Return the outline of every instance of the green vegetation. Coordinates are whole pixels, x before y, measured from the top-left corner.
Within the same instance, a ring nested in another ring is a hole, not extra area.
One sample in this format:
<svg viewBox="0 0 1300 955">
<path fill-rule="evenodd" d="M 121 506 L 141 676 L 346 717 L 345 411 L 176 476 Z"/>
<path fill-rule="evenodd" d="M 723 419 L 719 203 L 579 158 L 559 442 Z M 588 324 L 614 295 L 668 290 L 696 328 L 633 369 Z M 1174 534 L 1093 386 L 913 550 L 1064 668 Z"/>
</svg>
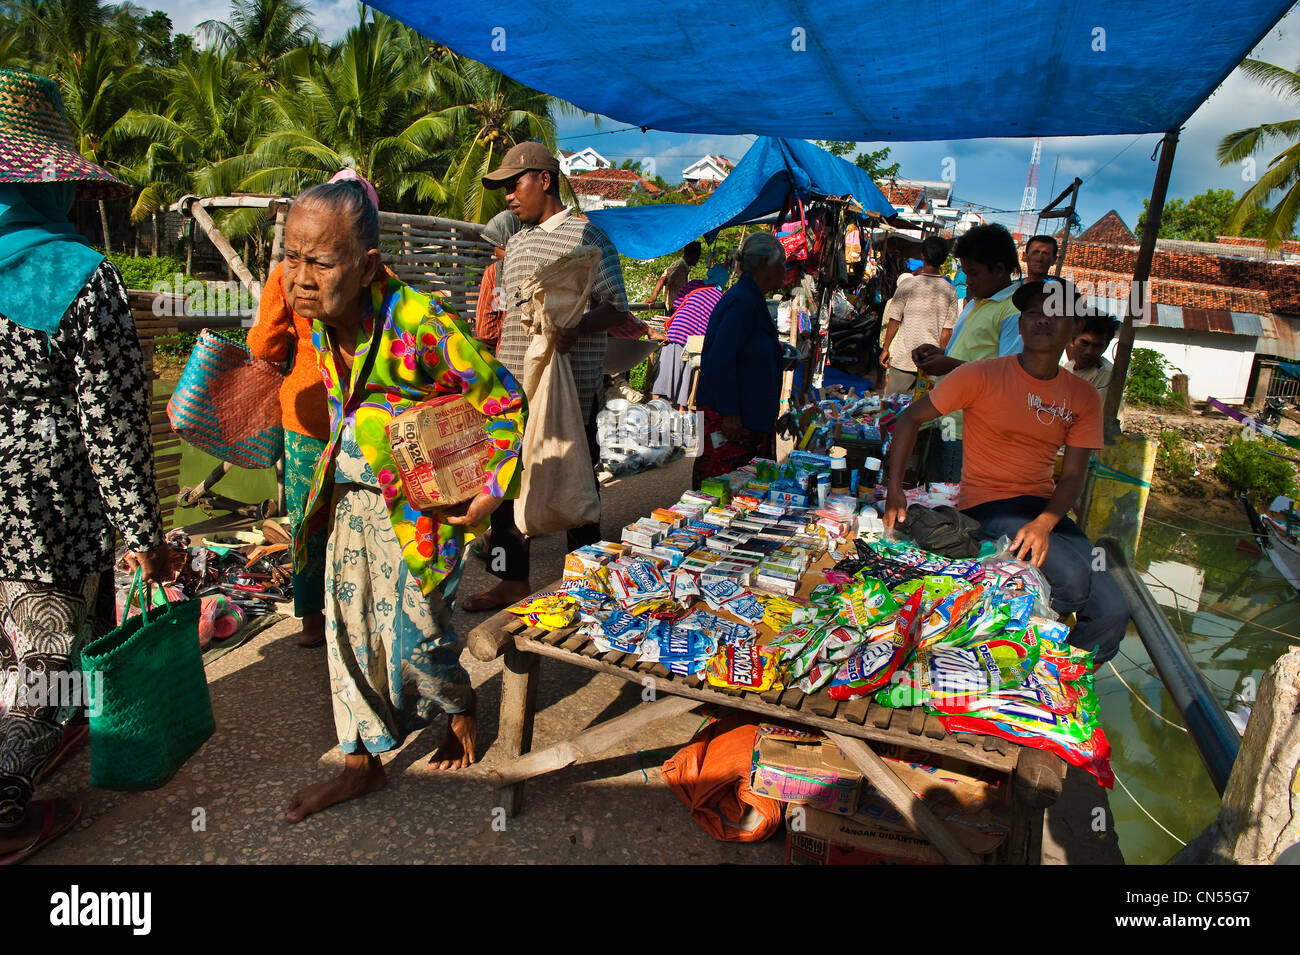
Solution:
<svg viewBox="0 0 1300 955">
<path fill-rule="evenodd" d="M 1232 189 L 1210 189 L 1190 199 L 1176 198 L 1167 200 L 1163 206 L 1159 237 L 1191 241 L 1212 242 L 1220 235 L 1235 235 L 1258 238 L 1263 236 L 1267 215 L 1257 209 L 1240 227 L 1230 228 L 1228 224 L 1238 200 Z M 1145 228 L 1149 200 L 1143 200 L 1143 210 L 1140 214 L 1134 232 L 1140 238 Z"/>
<path fill-rule="evenodd" d="M 1153 349 L 1133 348 L 1124 395 L 1124 400 L 1131 405 L 1143 405 L 1159 408 L 1182 409 L 1186 406 L 1181 397 L 1174 394 L 1171 389 L 1168 372 L 1174 369 L 1160 353 Z"/>
<path fill-rule="evenodd" d="M 649 376 L 649 358 L 629 371 L 629 385 L 635 390 L 642 393 L 648 401 L 650 395 L 650 389 L 653 383 Z"/>
<path fill-rule="evenodd" d="M 1238 493 L 1251 498 L 1267 501 L 1278 495 L 1295 496 L 1295 473 L 1291 464 L 1282 458 L 1269 454 L 1264 441 L 1237 435 L 1221 450 L 1214 472 Z"/>
<path fill-rule="evenodd" d="M 1223 137 L 1216 152 L 1221 166 L 1239 166 L 1245 180 L 1253 183 L 1237 202 L 1226 224 L 1227 230 L 1239 230 L 1257 215 L 1264 212 L 1261 234 L 1271 248 L 1276 248 L 1286 239 L 1292 238 L 1300 212 L 1300 120 L 1290 119 L 1235 131 Z M 1249 57 L 1238 66 L 1243 73 L 1293 106 L 1300 102 L 1300 73 Z M 1270 159 L 1265 149 L 1270 142 L 1281 144 L 1282 149 Z M 1272 210 L 1264 213 L 1273 193 L 1281 193 Z M 1265 153 L 1258 165 L 1255 157 L 1257 153 Z M 1227 234 L 1250 234 L 1231 231 Z"/>
<path fill-rule="evenodd" d="M 1157 452 L 1157 465 L 1171 478 L 1180 479 L 1190 477 L 1195 469 L 1191 456 L 1185 447 L 1185 439 L 1179 432 L 1171 430 L 1161 430 Z"/>
<path fill-rule="evenodd" d="M 854 164 L 870 174 L 874 180 L 896 176 L 901 166 L 898 161 L 887 165 L 891 150 L 888 146 L 878 150 L 859 153 L 853 157 Z M 857 151 L 858 143 L 850 141 L 817 141 L 816 145 L 835 156 L 843 158 Z"/>
<path fill-rule="evenodd" d="M 385 210 L 485 221 L 502 208 L 502 193 L 484 191 L 479 180 L 515 143 L 535 139 L 555 148 L 555 115 L 578 110 L 434 43 L 385 15 L 362 5 L 358 23 L 335 45 L 318 40 L 308 6 L 296 0 L 232 0 L 226 19 L 201 23 L 202 50 L 187 35 L 174 35 L 166 13 L 93 0 L 0 0 L 0 67 L 22 69 L 50 77 L 59 83 L 78 150 L 134 186 L 131 198 L 100 204 L 101 246 L 113 246 L 108 209 L 137 223 L 188 193 L 206 195 L 252 192 L 293 194 L 349 166 L 374 183 Z M 266 237 L 270 230 L 260 209 L 217 212 L 218 225 L 234 240 Z"/>
<path fill-rule="evenodd" d="M 135 257 L 119 253 L 109 253 L 107 257 L 119 270 L 128 289 L 152 290 L 155 284 L 162 282 L 170 289 L 174 286 L 176 274 L 182 276 L 182 284 L 193 277 L 186 275 L 184 261 L 172 256 L 144 257 Z"/>
</svg>

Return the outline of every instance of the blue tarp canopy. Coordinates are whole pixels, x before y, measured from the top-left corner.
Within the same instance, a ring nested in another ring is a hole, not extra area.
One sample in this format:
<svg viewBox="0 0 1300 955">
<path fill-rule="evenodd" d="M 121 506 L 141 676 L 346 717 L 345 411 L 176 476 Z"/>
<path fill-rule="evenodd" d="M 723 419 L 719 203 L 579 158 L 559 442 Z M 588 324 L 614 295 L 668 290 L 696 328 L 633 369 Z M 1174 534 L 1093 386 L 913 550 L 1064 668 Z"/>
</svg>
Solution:
<svg viewBox="0 0 1300 955">
<path fill-rule="evenodd" d="M 761 0 L 709 5 L 681 0 L 496 0 L 470 3 L 440 0 L 380 0 L 372 4 L 428 37 L 538 90 L 563 98 L 580 108 L 636 125 L 683 133 L 748 134 L 863 141 L 899 141 L 1165 132 L 1180 127 L 1291 6 L 1294 0 L 1055 0 L 1051 3 L 1010 5 L 1000 0 L 920 0 L 914 3 L 808 3 L 804 0 Z"/>
<path fill-rule="evenodd" d="M 804 197 L 811 195 L 851 197 L 867 212 L 886 218 L 895 212 L 865 170 L 804 141 L 765 137 L 759 138 L 704 203 L 697 205 L 655 205 L 590 211 L 587 216 L 604 230 L 620 253 L 631 258 L 648 259 L 680 249 L 687 243 L 728 226 L 746 222 L 779 211 L 792 185 Z"/>
</svg>

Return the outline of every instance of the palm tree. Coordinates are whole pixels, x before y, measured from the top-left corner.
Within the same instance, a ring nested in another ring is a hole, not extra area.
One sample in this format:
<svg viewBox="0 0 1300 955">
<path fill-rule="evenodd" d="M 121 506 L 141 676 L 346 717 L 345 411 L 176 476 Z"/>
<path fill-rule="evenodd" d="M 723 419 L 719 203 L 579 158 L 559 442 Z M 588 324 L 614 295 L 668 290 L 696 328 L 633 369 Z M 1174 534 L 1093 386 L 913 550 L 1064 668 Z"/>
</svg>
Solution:
<svg viewBox="0 0 1300 955">
<path fill-rule="evenodd" d="M 131 109 L 114 125 L 113 136 L 119 140 L 138 140 L 146 144 L 138 161 L 125 171 L 125 177 L 140 190 L 130 218 L 137 222 L 185 194 L 218 195 L 233 192 L 249 169 L 238 162 L 247 156 L 250 142 L 261 133 L 267 113 L 254 72 L 231 52 L 210 50 L 184 55 L 176 67 L 160 70 L 166 89 L 158 101 L 166 105 L 155 111 Z M 231 216 L 223 221 L 223 231 L 238 239 L 259 226 L 260 216 Z"/>
<path fill-rule="evenodd" d="M 1231 234 L 1238 234 L 1253 214 L 1266 206 L 1269 196 L 1278 190 L 1285 190 L 1280 200 L 1267 216 L 1262 231 L 1268 248 L 1274 249 L 1291 237 L 1300 213 L 1300 119 L 1291 119 L 1235 131 L 1222 138 L 1216 154 L 1222 166 L 1238 164 L 1260 152 L 1271 140 L 1289 144 L 1269 162 L 1268 167 L 1239 199 L 1225 224 L 1225 230 Z M 1285 101 L 1300 105 L 1300 73 L 1255 59 L 1247 59 L 1239 66 L 1247 76 L 1275 92 Z"/>
<path fill-rule="evenodd" d="M 500 190 L 484 190 L 480 178 L 498 164 L 502 155 L 519 142 L 537 139 L 553 151 L 557 143 L 552 109 L 582 115 L 574 106 L 514 81 L 488 66 L 448 52 L 432 64 L 430 76 L 432 98 L 447 104 L 437 112 L 456 132 L 455 142 L 444 153 L 448 168 L 444 185 L 450 195 L 450 216 L 473 222 L 485 222 L 503 207 L 504 198 Z"/>
<path fill-rule="evenodd" d="M 354 27 L 326 61 L 317 63 L 287 88 L 273 91 L 265 99 L 269 111 L 267 132 L 260 136 L 251 155 L 236 162 L 251 168 L 240 185 L 244 190 L 293 193 L 325 179 L 346 165 L 373 182 L 384 208 L 397 209 L 413 199 L 426 204 L 443 201 L 446 194 L 429 156 L 452 131 L 447 120 L 432 112 L 421 94 L 420 71 L 398 39 L 402 25 L 380 13 Z"/>
<path fill-rule="evenodd" d="M 230 21 L 208 20 L 199 24 L 198 29 L 218 46 L 235 53 L 259 74 L 263 85 L 270 88 L 281 87 L 287 74 L 283 60 L 287 54 L 313 43 L 316 38 L 309 9 L 306 5 L 295 0 L 232 0 Z"/>
</svg>

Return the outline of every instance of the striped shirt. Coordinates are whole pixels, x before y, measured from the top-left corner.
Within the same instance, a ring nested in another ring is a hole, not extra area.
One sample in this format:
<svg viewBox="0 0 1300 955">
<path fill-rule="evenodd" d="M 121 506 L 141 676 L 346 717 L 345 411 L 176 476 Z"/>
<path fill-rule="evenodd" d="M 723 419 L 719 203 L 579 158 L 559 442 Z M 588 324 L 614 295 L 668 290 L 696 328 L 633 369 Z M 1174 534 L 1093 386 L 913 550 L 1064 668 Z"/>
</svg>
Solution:
<svg viewBox="0 0 1300 955">
<path fill-rule="evenodd" d="M 706 334 L 710 317 L 714 308 L 723 295 L 722 289 L 716 286 L 706 286 L 692 291 L 682 298 L 673 314 L 667 333 L 668 340 L 683 346 L 689 336 Z"/>
<path fill-rule="evenodd" d="M 567 208 L 539 224 L 526 225 L 507 242 L 503 272 L 497 277 L 503 292 L 506 311 L 496 358 L 521 381 L 525 354 L 531 337 L 522 325 L 523 301 L 520 290 L 537 269 L 584 245 L 597 246 L 602 252 L 591 295 L 590 308 L 606 303 L 621 311 L 629 310 L 618 253 L 603 230 L 586 220 L 575 217 Z M 586 414 L 590 414 L 601 383 L 607 332 L 581 334 L 568 355 L 581 406 Z"/>
</svg>

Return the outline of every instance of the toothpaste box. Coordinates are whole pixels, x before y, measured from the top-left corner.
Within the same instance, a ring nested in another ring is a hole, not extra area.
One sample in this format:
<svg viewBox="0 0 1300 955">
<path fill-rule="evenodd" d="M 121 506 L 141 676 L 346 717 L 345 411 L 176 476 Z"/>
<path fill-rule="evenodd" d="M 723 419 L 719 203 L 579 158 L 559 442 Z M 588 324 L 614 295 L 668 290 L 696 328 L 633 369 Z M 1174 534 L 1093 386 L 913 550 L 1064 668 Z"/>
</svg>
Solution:
<svg viewBox="0 0 1300 955">
<path fill-rule="evenodd" d="M 666 524 L 671 528 L 675 528 L 681 526 L 684 521 L 683 516 L 672 510 L 663 508 L 655 508 L 651 514 L 651 518 L 656 521 Z"/>
<path fill-rule="evenodd" d="M 689 490 L 681 495 L 680 501 L 683 502 L 699 505 L 705 508 L 716 506 L 718 502 L 717 498 L 710 494 L 699 491 Z"/>
<path fill-rule="evenodd" d="M 624 548 L 622 544 L 616 544 L 609 542 L 597 542 L 599 543 L 583 546 L 565 556 L 564 578 L 571 578 L 584 576 L 597 568 L 608 564 L 622 556 Z"/>
<path fill-rule="evenodd" d="M 775 569 L 765 569 L 761 566 L 752 576 L 753 586 L 760 590 L 770 593 L 793 597 L 797 594 L 801 575 Z"/>
<path fill-rule="evenodd" d="M 704 521 L 691 521 L 686 525 L 686 529 L 704 536 L 709 537 L 720 532 L 725 529 L 722 525 Z"/>
<path fill-rule="evenodd" d="M 799 492 L 773 490 L 769 492 L 769 500 L 773 505 L 788 506 L 797 506 L 802 507 L 807 506 L 809 500 L 806 494 Z"/>
<path fill-rule="evenodd" d="M 682 564 L 680 569 L 697 575 L 708 571 L 719 559 L 718 555 L 709 553 L 705 551 L 697 551 L 690 554 Z"/>
</svg>

